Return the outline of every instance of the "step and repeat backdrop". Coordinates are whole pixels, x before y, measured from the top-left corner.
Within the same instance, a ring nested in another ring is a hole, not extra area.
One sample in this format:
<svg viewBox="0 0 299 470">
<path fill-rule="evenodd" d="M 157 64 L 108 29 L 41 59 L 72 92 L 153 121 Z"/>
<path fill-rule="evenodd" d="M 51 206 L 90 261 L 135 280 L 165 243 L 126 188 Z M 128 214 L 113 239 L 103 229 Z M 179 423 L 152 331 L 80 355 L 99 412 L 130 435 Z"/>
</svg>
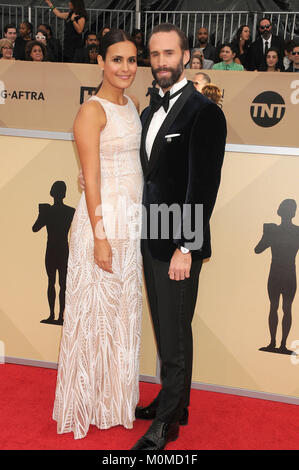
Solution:
<svg viewBox="0 0 299 470">
<path fill-rule="evenodd" d="M 299 149 L 297 129 L 299 105 L 299 76 L 295 74 L 206 71 L 223 92 L 223 108 L 228 124 L 228 144 L 240 145 L 240 151 L 226 152 L 220 189 L 212 220 L 212 258 L 205 261 L 200 278 L 198 300 L 193 324 L 194 340 L 194 359 L 193 382 L 241 389 L 241 393 L 262 392 L 278 395 L 285 400 L 299 399 L 299 297 L 297 293 L 297 277 L 296 258 L 299 247 L 299 216 L 297 208 L 299 201 Z M 1 161 L 0 184 L 1 236 L 0 251 L 1 266 L 0 341 L 6 357 L 48 364 L 57 362 L 63 317 L 63 292 L 59 284 L 60 268 L 53 274 L 48 268 L 47 235 L 56 230 L 65 238 L 69 236 L 72 217 L 81 193 L 78 184 L 79 159 L 71 137 L 73 121 L 80 106 L 92 93 L 101 80 L 101 70 L 94 65 L 33 63 L 10 63 L 0 61 L 0 117 Z M 144 293 L 142 348 L 140 372 L 142 376 L 156 377 L 156 351 L 146 297 Z M 141 68 L 129 93 L 137 95 L 143 108 L 147 103 L 146 92 L 152 81 L 150 68 Z M 55 223 L 47 217 L 49 207 L 59 204 L 63 203 Z M 55 319 L 49 321 L 50 306 L 55 301 Z M 188 69 L 187 76 L 192 79 L 195 73 Z M 260 146 L 256 154 L 251 146 Z"/>
</svg>

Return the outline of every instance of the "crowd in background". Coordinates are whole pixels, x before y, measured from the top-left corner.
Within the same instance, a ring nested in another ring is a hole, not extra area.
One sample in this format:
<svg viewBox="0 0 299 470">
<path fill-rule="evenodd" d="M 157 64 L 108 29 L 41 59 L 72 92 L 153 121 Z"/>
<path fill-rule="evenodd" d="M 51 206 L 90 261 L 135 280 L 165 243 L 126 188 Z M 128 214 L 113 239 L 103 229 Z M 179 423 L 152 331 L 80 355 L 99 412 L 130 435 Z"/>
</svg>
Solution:
<svg viewBox="0 0 299 470">
<path fill-rule="evenodd" d="M 258 22 L 259 38 L 252 43 L 250 27 L 244 24 L 240 26 L 232 42 L 213 46 L 209 39 L 209 30 L 205 27 L 200 27 L 197 32 L 195 47 L 190 47 L 190 60 L 186 67 L 197 71 L 193 80 L 195 87 L 221 106 L 221 93 L 218 87 L 210 83 L 210 78 L 204 70 L 222 70 L 280 72 L 299 72 L 299 41 L 289 39 L 285 41 L 279 36 L 273 34 L 271 21 L 267 18 L 263 18 Z M 35 32 L 31 23 L 24 21 L 17 27 L 13 24 L 7 24 L 4 29 L 4 36 L 0 41 L 0 60 L 13 60 L 65 62 L 96 64 L 102 37 L 110 30 L 110 26 L 104 26 L 97 34 L 93 31 L 85 31 L 87 16 L 83 0 L 74 0 L 69 3 L 69 12 L 62 12 L 49 0 L 45 0 L 53 14 L 65 22 L 63 48 L 59 39 L 54 37 L 50 24 L 39 24 Z M 137 61 L 139 66 L 150 66 L 150 61 L 142 30 L 133 29 L 132 36 L 137 48 Z"/>
<path fill-rule="evenodd" d="M 55 15 L 65 21 L 63 51 L 59 39 L 55 38 L 50 25 L 46 24 L 40 24 L 34 33 L 32 24 L 25 20 L 17 27 L 13 24 L 7 24 L 4 29 L 4 37 L 0 41 L 0 55 L 3 60 L 18 60 L 87 63 L 92 64 L 96 63 L 101 38 L 110 30 L 110 26 L 104 26 L 97 35 L 93 30 L 84 32 L 86 24 L 87 14 L 82 0 L 69 2 L 70 10 L 63 13 L 54 6 L 50 0 L 45 0 Z M 199 28 L 197 32 L 195 47 L 190 47 L 191 55 L 187 67 L 191 69 L 240 70 L 259 71 L 276 71 L 299 72 L 299 41 L 289 39 L 285 41 L 279 36 L 273 34 L 271 21 L 267 18 L 262 18 L 258 23 L 259 36 L 257 40 L 252 43 L 250 27 L 246 25 L 240 26 L 232 42 L 221 44 L 215 47 L 209 42 L 209 30 L 204 27 Z M 149 66 L 150 62 L 142 31 L 138 29 L 133 29 L 132 36 L 137 48 L 138 66 Z"/>
<path fill-rule="evenodd" d="M 191 55 L 187 68 L 199 70 L 197 69 L 233 70 L 295 72 L 299 72 L 299 41 L 289 39 L 285 41 L 279 36 L 274 35 L 272 31 L 272 24 L 268 18 L 262 18 L 258 23 L 259 35 L 257 40 L 252 43 L 250 27 L 246 25 L 240 26 L 232 42 L 221 44 L 216 47 L 209 42 L 209 30 L 204 27 L 198 28 L 195 47 L 190 47 Z M 63 51 L 59 39 L 54 37 L 51 26 L 47 24 L 40 24 L 34 33 L 32 24 L 25 20 L 17 27 L 13 24 L 7 24 L 4 29 L 4 37 L 0 41 L 0 55 L 3 60 L 18 60 L 87 63 L 92 64 L 96 63 L 101 38 L 110 30 L 110 26 L 104 26 L 97 34 L 93 31 L 84 32 L 87 16 L 81 0 L 76 12 L 72 9 L 62 14 L 49 0 L 44 0 L 51 6 L 54 13 L 65 21 Z M 150 62 L 142 31 L 138 29 L 133 29 L 132 36 L 137 48 L 138 66 L 149 66 Z"/>
</svg>

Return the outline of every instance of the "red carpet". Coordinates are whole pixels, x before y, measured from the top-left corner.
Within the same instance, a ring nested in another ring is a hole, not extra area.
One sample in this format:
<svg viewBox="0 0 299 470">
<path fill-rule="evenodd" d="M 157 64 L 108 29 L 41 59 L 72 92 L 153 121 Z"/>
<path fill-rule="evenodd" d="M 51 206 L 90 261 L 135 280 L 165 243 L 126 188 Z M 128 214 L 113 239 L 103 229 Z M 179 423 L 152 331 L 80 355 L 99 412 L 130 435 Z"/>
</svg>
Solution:
<svg viewBox="0 0 299 470">
<path fill-rule="evenodd" d="M 28 449 L 87 450 L 121 450 L 130 449 L 137 439 L 145 432 L 149 425 L 147 421 L 136 421 L 132 430 L 127 430 L 119 426 L 102 432 L 92 425 L 86 438 L 74 441 L 73 434 L 56 435 L 56 423 L 51 419 L 57 371 L 43 368 L 5 364 L 0 366 L 0 448 L 4 450 Z M 299 406 L 210 392 L 192 390 L 191 398 L 189 426 L 181 427 L 179 439 L 167 446 L 167 450 L 244 449 L 299 449 Z M 153 399 L 159 389 L 159 385 L 140 383 L 141 404 L 147 404 Z"/>
</svg>

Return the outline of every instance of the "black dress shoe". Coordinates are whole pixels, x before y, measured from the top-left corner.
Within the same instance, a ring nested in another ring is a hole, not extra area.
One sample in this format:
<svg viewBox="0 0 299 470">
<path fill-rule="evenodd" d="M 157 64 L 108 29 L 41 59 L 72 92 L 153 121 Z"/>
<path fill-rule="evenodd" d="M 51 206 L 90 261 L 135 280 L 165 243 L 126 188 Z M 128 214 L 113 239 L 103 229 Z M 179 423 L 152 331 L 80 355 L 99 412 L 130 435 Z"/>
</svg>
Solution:
<svg viewBox="0 0 299 470">
<path fill-rule="evenodd" d="M 158 420 L 154 420 L 150 427 L 143 437 L 137 442 L 131 450 L 163 450 L 167 443 L 173 441 L 177 439 L 179 434 L 179 423 L 165 423 L 157 419 Z"/>
<path fill-rule="evenodd" d="M 135 410 L 135 415 L 136 419 L 151 420 L 155 418 L 158 405 L 157 403 L 153 402 L 151 404 L 145 407 L 139 407 L 137 406 Z M 180 425 L 187 425 L 188 423 L 188 408 L 184 408 L 180 419 L 179 422 Z"/>
</svg>

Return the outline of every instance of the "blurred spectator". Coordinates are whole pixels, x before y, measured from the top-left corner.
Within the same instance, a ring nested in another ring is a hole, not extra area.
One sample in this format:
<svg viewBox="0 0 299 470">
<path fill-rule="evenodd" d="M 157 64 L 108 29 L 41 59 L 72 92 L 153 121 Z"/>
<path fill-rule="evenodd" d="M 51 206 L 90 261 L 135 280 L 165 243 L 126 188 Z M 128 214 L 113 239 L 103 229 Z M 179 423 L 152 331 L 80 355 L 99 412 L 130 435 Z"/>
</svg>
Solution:
<svg viewBox="0 0 299 470">
<path fill-rule="evenodd" d="M 201 92 L 201 91 L 203 87 L 211 82 L 209 75 L 203 72 L 197 72 L 194 77 L 193 80 L 194 87 L 195 87 L 197 91 Z"/>
<path fill-rule="evenodd" d="M 202 27 L 198 29 L 197 34 L 197 43 L 196 41 L 195 49 L 199 49 L 203 52 L 205 60 L 206 59 L 211 60 L 215 63 L 215 47 L 211 44 L 208 42 L 209 38 L 209 36 L 207 28 L 203 27 Z"/>
<path fill-rule="evenodd" d="M 205 69 L 212 69 L 214 62 L 211 60 L 205 59 L 202 50 L 198 48 L 194 48 L 192 51 L 190 63 L 190 67 L 188 64 L 187 68 L 191 68 L 191 66 L 192 58 L 196 55 L 200 55 L 200 56 L 202 59 L 202 68 Z"/>
<path fill-rule="evenodd" d="M 268 51 L 265 58 L 265 63 L 260 67 L 259 71 L 263 71 L 272 72 L 276 71 L 280 72 L 279 66 L 278 61 L 279 63 L 278 49 L 274 47 L 271 47 Z"/>
<path fill-rule="evenodd" d="M 34 61 L 38 62 L 45 61 L 46 59 L 46 49 L 43 43 L 40 42 L 36 40 L 32 40 L 34 41 L 29 41 L 26 45 L 25 52 L 25 56 L 27 61 Z"/>
<path fill-rule="evenodd" d="M 25 60 L 25 48 L 27 43 L 32 40 L 32 34 L 33 28 L 32 24 L 27 21 L 23 21 L 19 26 L 19 37 L 17 37 L 15 41 L 14 52 L 14 57 L 18 60 Z"/>
<path fill-rule="evenodd" d="M 272 34 L 272 25 L 269 19 L 264 18 L 259 21 L 259 27 L 260 37 L 256 41 L 252 43 L 249 49 L 249 70 L 259 70 L 264 63 L 265 57 L 268 51 L 271 47 L 275 47 L 278 49 L 279 59 L 279 66 L 280 70 L 283 70 L 284 43 L 283 39 L 279 37 Z"/>
<path fill-rule="evenodd" d="M 17 30 L 15 25 L 13 24 L 6 24 L 4 28 L 4 38 L 5 38 L 9 40 L 13 43 L 13 48 L 17 35 Z"/>
<path fill-rule="evenodd" d="M 239 64 L 234 61 L 234 59 L 236 55 L 236 51 L 233 45 L 228 43 L 224 43 L 220 48 L 220 54 L 219 54 L 222 61 L 214 65 L 213 68 L 215 70 L 226 70 L 243 71 L 244 69 L 243 65 Z"/>
<path fill-rule="evenodd" d="M 38 29 L 42 30 L 47 37 L 47 44 L 49 49 L 51 49 L 52 54 L 56 62 L 60 62 L 62 59 L 62 49 L 61 45 L 60 40 L 54 37 L 53 36 L 52 29 L 50 25 L 46 24 L 40 24 L 38 28 Z"/>
<path fill-rule="evenodd" d="M 236 55 L 235 60 L 236 63 L 242 64 L 245 69 L 249 69 L 249 47 L 251 43 L 250 36 L 250 29 L 248 25 L 241 25 L 238 30 L 235 37 L 232 42 L 236 51 Z"/>
<path fill-rule="evenodd" d="M 297 39 L 294 43 L 292 50 L 291 55 L 292 62 L 286 71 L 287 72 L 299 72 L 299 42 Z"/>
<path fill-rule="evenodd" d="M 295 41 L 293 40 L 287 40 L 286 42 L 285 40 L 284 51 L 284 55 L 283 61 L 284 68 L 286 71 L 291 64 L 292 62 L 292 54 L 293 46 L 295 45 Z"/>
<path fill-rule="evenodd" d="M 13 56 L 13 42 L 6 38 L 4 38 L 0 40 L 0 50 L 1 60 L 15 60 L 15 58 Z"/>
<path fill-rule="evenodd" d="M 102 38 L 106 33 L 110 31 L 111 28 L 108 26 L 103 26 L 101 30 L 99 31 L 97 35 L 98 45 L 100 44 Z"/>
<path fill-rule="evenodd" d="M 203 67 L 203 58 L 201 54 L 193 54 L 190 61 L 190 69 L 202 69 Z"/>
<path fill-rule="evenodd" d="M 147 48 L 144 44 L 144 40 L 142 32 L 140 29 L 134 29 L 132 33 L 132 38 L 137 48 L 137 62 L 138 66 L 149 66 L 150 62 L 150 60 L 148 54 Z"/>
<path fill-rule="evenodd" d="M 86 63 L 93 64 L 97 64 L 97 58 L 99 54 L 99 47 L 95 44 L 91 44 L 86 47 L 87 51 L 88 59 Z"/>
<path fill-rule="evenodd" d="M 222 94 L 220 88 L 216 85 L 211 83 L 204 85 L 201 91 L 201 93 L 210 99 L 217 104 L 217 105 L 222 106 Z"/>
<path fill-rule="evenodd" d="M 45 45 L 46 52 L 46 56 L 48 61 L 54 62 L 55 60 L 54 56 L 51 49 L 48 46 L 47 41 L 47 37 L 43 30 L 44 29 L 38 29 L 35 36 L 36 41 L 43 43 L 44 47 Z"/>
<path fill-rule="evenodd" d="M 66 62 L 72 62 L 75 54 L 75 51 L 83 47 L 82 34 L 85 26 L 87 15 L 84 4 L 84 0 L 74 0 L 71 2 L 69 2 L 69 11 L 63 13 L 57 8 L 53 4 L 51 0 L 45 0 L 45 1 L 53 12 L 57 17 L 65 20 L 64 38 L 63 60 Z"/>
<path fill-rule="evenodd" d="M 90 31 L 87 31 L 84 36 L 85 43 L 84 47 L 75 51 L 73 62 L 78 63 L 89 63 L 89 57 L 87 48 L 89 45 L 93 45 L 97 46 L 98 41 L 95 33 Z"/>
</svg>

